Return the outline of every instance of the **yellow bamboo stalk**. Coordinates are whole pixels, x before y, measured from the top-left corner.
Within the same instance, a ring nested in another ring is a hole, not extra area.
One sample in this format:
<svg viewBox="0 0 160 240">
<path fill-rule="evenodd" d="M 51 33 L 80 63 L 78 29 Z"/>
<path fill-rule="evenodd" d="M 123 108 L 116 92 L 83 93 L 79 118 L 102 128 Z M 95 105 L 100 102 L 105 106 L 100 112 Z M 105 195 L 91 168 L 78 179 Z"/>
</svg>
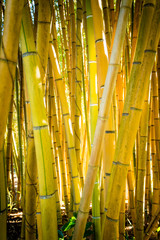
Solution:
<svg viewBox="0 0 160 240">
<path fill-rule="evenodd" d="M 36 239 L 36 206 L 37 186 L 37 165 L 35 151 L 34 138 L 33 133 L 29 132 L 28 141 L 28 151 L 27 155 L 26 172 L 26 200 L 25 223 L 25 238 L 26 240 L 33 239 L 33 240 Z"/>
<path fill-rule="evenodd" d="M 104 29 L 102 14 L 102 10 L 100 7 L 98 0 L 91 0 L 91 5 L 93 17 L 94 28 L 95 38 L 96 52 L 97 70 L 97 77 L 98 87 L 99 99 L 101 99 L 105 82 L 108 66 L 108 58 L 107 53 L 108 55 L 107 48 L 105 40 Z"/>
<path fill-rule="evenodd" d="M 125 240 L 125 190 L 123 193 L 121 204 L 121 206 L 119 218 L 119 240 Z"/>
<path fill-rule="evenodd" d="M 37 51 L 40 58 L 40 60 L 42 67 L 41 77 L 42 79 L 42 86 L 44 92 L 46 78 L 46 74 L 48 58 L 49 43 L 50 35 L 50 31 L 51 13 L 51 8 L 50 4 L 51 4 L 50 0 L 39 0 L 38 13 L 38 17 L 37 36 L 37 40 L 36 38 L 37 44 Z"/>
<path fill-rule="evenodd" d="M 0 153 L 1 177 L 1 205 L 0 226 L 0 237 L 5 240 L 6 238 L 6 200 L 6 190 L 5 181 L 3 157 L 2 150 L 3 150 L 4 132 L 5 134 L 7 120 L 11 98 L 12 89 L 14 84 L 15 70 L 17 61 L 19 36 L 21 23 L 23 5 L 23 1 L 19 2 L 16 0 L 12 1 L 7 1 L 6 10 L 5 9 L 4 29 L 2 38 L 1 42 L 0 57 L 1 60 L 0 65 L 0 73 L 1 83 L 0 94 L 1 98 L 0 111 L 1 118 L 0 127 L 1 131 L 0 132 Z M 17 16 L 17 18 L 14 17 Z"/>
<path fill-rule="evenodd" d="M 139 27 L 140 23 L 141 15 L 141 10 L 142 0 L 136 0 L 135 5 L 134 17 L 133 24 L 133 33 L 132 42 L 131 57 L 131 63 L 132 63 L 134 59 L 134 55 L 135 53 L 137 40 Z"/>
<path fill-rule="evenodd" d="M 48 126 L 45 108 L 44 106 L 41 85 L 41 71 L 39 59 L 35 47 L 33 33 L 29 10 L 28 4 L 25 0 L 25 5 L 23 11 L 23 18 L 21 32 L 21 42 L 23 61 L 25 76 L 26 77 L 28 93 L 31 104 L 31 111 L 32 117 L 35 142 L 36 156 L 38 160 L 37 162 L 38 170 L 38 175 L 40 191 L 41 214 L 42 218 L 42 229 L 43 239 L 57 239 L 57 227 L 56 204 L 55 193 L 56 186 L 54 186 L 53 175 L 53 166 L 52 168 L 53 154 L 51 148 L 51 143 Z"/>
<path fill-rule="evenodd" d="M 159 97 L 160 95 L 160 40 L 159 42 L 157 52 L 157 68 L 158 82 L 158 91 Z M 159 114 L 160 112 L 160 97 L 159 98 Z"/>
<path fill-rule="evenodd" d="M 70 115 L 68 105 L 67 99 L 65 94 L 65 90 L 64 83 L 61 76 L 60 69 L 57 59 L 55 51 L 53 46 L 51 42 L 50 44 L 49 53 L 51 61 L 52 67 L 54 73 L 56 86 L 58 90 L 58 92 L 60 99 L 62 108 L 63 118 L 65 126 L 65 130 L 67 142 L 68 149 L 69 153 L 71 169 L 72 179 L 73 192 L 74 200 L 74 211 L 78 211 L 80 200 L 80 193 L 81 189 L 80 188 L 78 168 L 77 164 L 75 148 L 74 137 L 73 129 Z"/>
<path fill-rule="evenodd" d="M 82 36 L 81 32 L 82 24 L 83 11 L 82 0 L 78 0 L 80 1 L 77 1 L 77 8 L 76 27 L 76 70 L 75 89 L 75 129 L 74 127 L 75 135 L 75 148 L 76 152 L 77 162 L 79 164 L 79 168 L 78 166 L 80 177 L 81 185 L 82 189 L 84 184 L 82 169 L 81 161 L 80 156 L 81 143 L 82 119 L 82 76 L 83 72 L 82 65 Z"/>
<path fill-rule="evenodd" d="M 74 130 L 75 118 L 75 87 L 76 71 L 76 32 L 75 17 L 74 6 L 74 2 L 73 0 L 69 0 L 69 8 L 70 16 L 71 30 L 71 34 L 72 50 L 72 57 L 71 62 L 72 74 L 71 91 L 71 115 L 73 128 Z"/>
<path fill-rule="evenodd" d="M 156 68 L 156 62 L 152 71 L 152 83 L 153 99 L 153 104 L 154 114 L 153 118 L 154 116 L 155 132 L 155 142 L 156 152 L 156 156 L 158 164 L 158 170 L 160 176 L 160 173 L 160 128 L 159 123 L 160 125 L 159 110 L 159 103 L 158 86 L 158 78 Z M 159 179 L 160 177 L 159 175 Z"/>
<path fill-rule="evenodd" d="M 109 189 L 110 189 L 108 197 L 108 207 L 106 220 L 107 222 L 107 227 L 105 228 L 106 236 L 113 240 L 115 236 L 113 233 L 116 228 L 118 215 L 119 215 L 120 201 L 118 203 L 117 200 L 122 195 L 125 185 L 125 180 L 127 173 L 128 166 L 129 160 L 131 156 L 137 130 L 138 129 L 141 112 L 148 87 L 149 83 L 150 75 L 153 65 L 160 32 L 157 32 L 160 23 L 159 12 L 159 1 L 155 8 L 155 13 L 153 19 L 148 41 L 147 48 L 144 53 L 144 57 L 143 66 L 140 72 L 140 76 L 136 76 L 139 78 L 137 89 L 139 89 L 136 94 L 134 101 L 130 105 L 130 110 L 124 113 L 119 133 L 119 137 L 117 142 L 115 154 L 115 158 L 116 164 L 113 164 L 110 185 Z M 124 125 L 127 130 L 129 131 L 124 131 Z M 126 94 L 126 100 L 128 97 Z M 154 44 L 152 45 L 153 40 Z M 118 183 L 121 181 L 121 184 Z M 124 143 L 124 147 L 122 146 Z"/>
<path fill-rule="evenodd" d="M 93 142 L 98 114 L 98 105 L 97 84 L 97 72 L 96 57 L 96 53 L 94 37 L 93 21 L 93 17 L 91 7 L 91 1 L 87 1 L 86 7 L 87 9 L 87 29 L 88 49 L 88 57 L 89 73 L 89 77 L 90 97 L 90 122 L 91 142 L 91 149 L 93 146 Z M 101 239 L 101 226 L 100 205 L 100 186 L 99 182 L 100 180 L 99 171 L 101 170 L 98 170 L 95 183 L 94 182 L 94 187 L 92 199 L 92 216 L 94 227 L 94 235 L 95 239 Z"/>
<path fill-rule="evenodd" d="M 109 53 L 109 57 L 110 59 L 111 51 L 111 36 L 112 38 L 111 31 L 110 16 L 109 9 L 108 0 L 107 1 L 103 0 L 102 1 L 103 10 L 105 25 L 105 35 L 106 39 L 107 47 Z"/>
<path fill-rule="evenodd" d="M 146 168 L 146 182 L 145 197 L 145 207 L 147 211 L 147 215 L 148 213 L 149 215 L 151 214 L 150 210 L 151 202 L 151 197 L 150 199 L 151 193 L 151 182 L 150 167 L 151 169 L 150 162 L 150 122 L 149 120 L 148 128 L 148 132 L 147 147 L 147 153 Z M 149 109 L 149 117 L 150 115 L 150 107 Z M 146 219 L 147 217 L 147 216 L 146 214 Z M 149 118 L 150 120 L 150 117 Z"/>
<path fill-rule="evenodd" d="M 67 186 L 65 172 L 65 164 L 63 156 L 61 143 L 59 134 L 59 130 L 58 126 L 56 113 L 55 98 L 53 88 L 53 78 L 52 76 L 51 63 L 49 58 L 50 73 L 49 78 L 50 82 L 51 98 L 52 114 L 54 130 L 53 131 L 54 136 L 55 136 L 57 148 L 58 148 L 58 152 L 61 172 L 61 182 L 62 188 L 61 190 L 64 196 L 65 202 L 66 212 L 68 212 L 68 201 L 67 190 Z M 58 169 L 58 166 L 57 167 Z"/>
<path fill-rule="evenodd" d="M 39 1 L 37 0 L 35 0 L 35 7 L 34 20 L 34 33 L 35 45 L 36 43 L 37 36 L 37 32 L 38 18 L 38 13 Z"/>
<path fill-rule="evenodd" d="M 97 170 L 99 166 L 99 162 L 101 151 L 102 141 L 104 134 L 105 121 L 108 117 L 112 98 L 116 80 L 117 74 L 119 67 L 121 52 L 123 45 L 127 22 L 131 1 L 123 1 L 121 7 L 117 30 L 115 35 L 115 39 L 113 47 L 109 66 L 104 89 L 98 118 L 97 123 L 93 145 L 90 161 L 89 162 L 87 174 L 83 191 L 83 195 L 81 201 L 80 207 L 73 237 L 73 240 L 77 240 L 82 238 L 88 214 L 88 211 L 91 197 L 96 176 Z M 119 51 L 116 50 L 119 49 Z"/>
<path fill-rule="evenodd" d="M 140 149 L 138 165 L 138 169 L 137 176 L 138 174 L 137 188 L 136 207 L 136 239 L 138 240 L 143 239 L 144 231 L 144 222 L 145 222 L 144 218 L 144 214 L 145 208 L 144 210 L 145 191 L 145 185 L 146 169 L 147 149 L 146 150 L 147 139 L 148 131 L 147 133 L 148 127 L 148 112 L 149 114 L 148 91 L 146 97 L 144 104 L 144 107 L 142 113 L 140 125 Z"/>
<path fill-rule="evenodd" d="M 158 167 L 157 154 L 156 150 L 155 135 L 155 131 L 157 131 L 157 129 L 155 129 L 154 114 L 155 108 L 154 110 L 154 106 L 153 97 L 154 99 L 153 90 L 153 85 L 155 82 L 155 71 L 153 72 L 152 70 L 151 88 L 151 116 L 150 114 L 151 120 L 151 148 L 152 164 L 153 182 L 153 189 L 152 206 L 152 218 L 153 218 L 157 209 L 159 205 L 159 184 Z"/>
<path fill-rule="evenodd" d="M 1 116 L 1 121 L 0 128 L 1 126 L 0 145 L 0 149 L 2 148 L 4 136 L 4 133 L 6 129 L 6 125 L 9 109 L 9 105 L 10 103 L 12 90 L 14 81 L 16 62 L 17 62 L 18 46 L 20 27 L 22 14 L 23 2 L 22 0 L 20 4 L 15 0 L 13 1 L 8 1 L 7 4 L 5 13 L 4 28 L 2 40 L 2 46 L 0 52 L 0 57 L 1 61 L 0 66 L 1 72 L 0 70 L 1 82 L 1 91 L 0 89 L 1 102 L 0 111 L 2 118 Z M 17 18 L 14 18 L 16 14 Z M 11 39 L 11 35 L 12 37 L 12 42 Z"/>
<path fill-rule="evenodd" d="M 38 192 L 37 189 L 38 188 L 37 183 L 37 166 L 35 148 L 33 131 L 33 127 L 31 117 L 31 113 L 30 102 L 28 97 L 26 85 L 25 87 L 25 95 L 26 99 L 25 99 L 27 119 L 27 157 L 25 167 L 26 167 L 25 176 L 26 174 L 26 178 L 25 185 L 26 183 L 25 194 L 25 236 L 26 240 L 32 239 L 36 239 L 36 219 L 37 207 L 37 203 L 36 201 Z M 38 225 L 38 235 L 39 233 L 39 223 Z M 21 72 L 21 74 L 21 79 L 23 76 Z M 38 224 L 38 219 L 37 222 Z"/>
<path fill-rule="evenodd" d="M 127 176 L 127 180 L 129 193 L 129 207 L 131 212 L 132 222 L 132 223 L 134 227 L 134 231 L 135 229 L 136 219 L 135 204 L 135 183 L 133 171 L 134 171 L 133 166 L 133 158 L 132 156 L 130 163 Z"/>
<path fill-rule="evenodd" d="M 59 59 L 59 55 L 58 46 L 57 37 L 56 22 L 55 7 L 54 0 L 53 1 L 52 16 L 52 25 L 51 32 L 53 36 L 53 43 L 56 53 L 58 59 Z"/>
<path fill-rule="evenodd" d="M 64 2 L 63 4 L 62 0 L 58 0 L 59 11 L 60 15 L 61 23 L 62 30 L 62 34 L 64 42 L 65 56 L 66 60 L 67 72 L 68 80 L 69 88 L 69 92 L 71 92 L 71 75 L 70 60 L 69 47 L 69 43 L 67 37 L 66 31 L 66 27 L 64 15 Z"/>
</svg>

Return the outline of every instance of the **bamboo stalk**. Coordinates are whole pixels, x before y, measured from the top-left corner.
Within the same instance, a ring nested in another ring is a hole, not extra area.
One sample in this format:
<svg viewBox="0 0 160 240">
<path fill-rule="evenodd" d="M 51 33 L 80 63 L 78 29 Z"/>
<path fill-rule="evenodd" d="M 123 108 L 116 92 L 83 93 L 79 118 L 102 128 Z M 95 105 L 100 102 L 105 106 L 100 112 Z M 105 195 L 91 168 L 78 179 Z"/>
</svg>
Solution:
<svg viewBox="0 0 160 240">
<path fill-rule="evenodd" d="M 33 126 L 35 141 L 35 145 L 38 169 L 38 175 L 40 191 L 41 212 L 42 220 L 42 233 L 44 239 L 57 239 L 57 225 L 56 206 L 55 191 L 56 187 L 53 180 L 53 166 L 52 168 L 53 154 L 51 148 L 51 142 L 49 133 L 47 120 L 46 113 L 44 105 L 43 100 L 41 85 L 41 70 L 39 60 L 36 52 L 33 35 L 32 26 L 30 19 L 29 7 L 26 1 L 23 11 L 23 18 L 21 32 L 21 39 L 22 51 L 24 70 L 26 78 L 29 97 L 31 104 L 31 112 L 32 116 Z"/>
<path fill-rule="evenodd" d="M 152 220 L 148 226 L 145 232 L 145 236 L 144 236 L 143 240 L 147 240 L 150 239 L 151 234 L 152 234 L 155 229 L 160 216 L 160 206 L 156 211 L 156 212 L 153 219 Z"/>
<path fill-rule="evenodd" d="M 12 1 L 8 0 L 5 13 L 4 28 L 0 53 L 0 57 L 1 61 L 0 68 L 1 88 L 0 91 L 1 100 L 0 111 L 1 118 L 0 129 L 1 127 L 0 136 L 0 149 L 2 148 L 5 130 L 6 130 L 6 126 L 9 109 L 10 102 L 11 98 L 12 90 L 14 83 L 15 70 L 17 61 L 18 47 L 21 20 L 22 16 L 23 0 L 20 3 L 16 0 Z M 14 17 L 17 16 L 17 18 Z"/>
<path fill-rule="evenodd" d="M 94 184 L 96 177 L 97 170 L 99 166 L 99 161 L 101 152 L 102 140 L 104 135 L 104 131 L 105 121 L 108 117 L 113 93 L 116 80 L 117 74 L 119 67 L 120 58 L 124 40 L 124 36 L 126 29 L 127 22 L 131 1 L 123 1 L 121 7 L 119 19 L 118 21 L 117 30 L 115 35 L 115 39 L 112 51 L 110 63 L 107 75 L 104 89 L 98 118 L 97 123 L 91 156 L 89 164 L 82 197 L 80 207 L 73 237 L 73 240 L 82 239 L 84 231 L 87 218 L 90 201 L 92 194 Z M 119 51 L 116 51 L 118 47 Z"/>
<path fill-rule="evenodd" d="M 47 0 L 39 0 L 38 14 L 38 18 L 37 35 L 37 40 L 36 38 L 37 46 L 37 51 L 40 58 L 40 60 L 42 67 L 41 77 L 42 79 L 42 86 L 44 92 L 44 88 L 46 79 L 46 74 L 48 58 L 49 43 L 50 35 L 50 31 L 51 13 L 51 1 Z"/>
<path fill-rule="evenodd" d="M 145 193 L 144 189 L 145 185 L 146 167 L 147 152 L 146 149 L 147 139 L 148 131 L 147 133 L 148 127 L 148 117 L 149 113 L 148 92 L 144 103 L 144 107 L 142 113 L 140 125 L 140 149 L 138 165 L 138 170 L 137 174 L 138 176 L 137 189 L 136 208 L 136 239 L 138 240 L 143 239 L 144 229 L 144 201 Z"/>
<path fill-rule="evenodd" d="M 117 205 L 117 198 L 120 198 L 125 186 L 125 180 L 127 173 L 128 166 L 129 160 L 131 156 L 136 134 L 139 124 L 140 117 L 141 115 L 141 111 L 149 84 L 150 75 L 153 65 L 159 38 L 160 32 L 157 32 L 157 27 L 158 29 L 160 23 L 159 12 L 160 8 L 159 2 L 157 2 L 150 32 L 147 47 L 144 53 L 144 59 L 142 68 L 139 74 L 141 75 L 136 77 L 139 79 L 137 88 L 138 90 L 134 99 L 134 103 L 131 102 L 129 111 L 125 111 L 123 117 L 121 124 L 118 141 L 116 146 L 115 159 L 117 164 L 113 164 L 110 185 L 110 193 L 108 199 L 108 206 L 106 222 L 107 220 L 107 226 L 105 230 L 106 232 L 106 237 L 109 237 L 110 239 L 114 239 L 112 234 L 116 228 L 118 215 L 119 215 L 120 202 L 118 199 L 119 203 Z M 124 126 L 127 131 L 121 132 Z M 128 147 L 123 148 L 123 144 Z M 128 97 L 126 95 L 126 100 Z M 154 44 L 151 43 L 154 41 Z M 118 183 L 121 181 L 121 184 Z M 110 229 L 110 232 L 107 230 Z"/>
<path fill-rule="evenodd" d="M 63 118 L 65 126 L 65 130 L 67 142 L 68 149 L 69 153 L 71 170 L 72 178 L 72 183 L 74 191 L 73 190 L 74 200 L 74 211 L 78 211 L 80 200 L 80 191 L 81 191 L 79 183 L 79 176 L 77 162 L 75 148 L 74 136 L 72 124 L 68 106 L 67 99 L 65 95 L 65 89 L 63 80 L 60 72 L 60 68 L 57 59 L 56 54 L 54 48 L 52 44 L 50 44 L 50 46 L 49 53 L 55 78 L 56 88 L 57 86 L 59 96 L 60 98 L 62 108 Z"/>
</svg>

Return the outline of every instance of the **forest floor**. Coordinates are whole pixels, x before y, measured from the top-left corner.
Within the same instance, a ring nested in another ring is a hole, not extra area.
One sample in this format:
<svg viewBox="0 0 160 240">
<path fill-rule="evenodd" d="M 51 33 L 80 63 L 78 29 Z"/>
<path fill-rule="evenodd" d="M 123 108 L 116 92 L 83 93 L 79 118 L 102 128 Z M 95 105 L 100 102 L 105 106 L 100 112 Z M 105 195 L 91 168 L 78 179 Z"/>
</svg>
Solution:
<svg viewBox="0 0 160 240">
<path fill-rule="evenodd" d="M 20 211 L 16 212 L 8 212 L 7 225 L 7 240 L 19 240 L 20 238 L 21 233 L 22 217 L 22 212 Z M 125 214 L 126 221 L 125 234 L 126 234 L 125 239 L 129 240 L 133 240 L 135 239 L 133 233 L 133 228 L 132 224 L 130 220 L 130 214 L 127 210 Z M 68 222 L 68 217 L 63 212 L 62 219 L 62 225 L 60 225 L 59 224 L 58 229 L 61 230 L 61 227 Z M 150 240 L 152 239 L 153 240 L 160 239 L 160 236 L 158 236 L 154 234 L 153 233 L 150 239 Z M 87 238 L 85 239 L 89 240 L 94 240 L 94 234 L 92 234 Z M 68 240 L 69 238 L 66 231 L 66 234 L 64 234 L 64 240 Z M 88 220 L 90 222 L 92 221 L 92 217 L 91 212 L 90 212 Z M 69 232 L 71 235 L 73 230 L 73 229 L 72 228 Z M 92 228 L 91 226 L 91 230 L 93 230 Z"/>
</svg>

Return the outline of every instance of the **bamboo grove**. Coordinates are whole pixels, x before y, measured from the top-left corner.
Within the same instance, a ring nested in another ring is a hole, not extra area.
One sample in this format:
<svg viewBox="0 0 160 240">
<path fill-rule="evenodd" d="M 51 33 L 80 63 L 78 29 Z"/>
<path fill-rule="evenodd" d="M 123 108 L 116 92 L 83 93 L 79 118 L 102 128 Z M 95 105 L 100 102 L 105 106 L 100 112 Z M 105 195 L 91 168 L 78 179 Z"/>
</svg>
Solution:
<svg viewBox="0 0 160 240">
<path fill-rule="evenodd" d="M 99 240 L 126 239 L 126 211 L 130 215 L 129 220 L 132 230 L 132 234 L 137 240 L 158 239 L 160 212 L 160 61 L 160 0 L 154 0 L 16 0 L 0 1 L 0 157 L 0 239 L 7 240 L 7 217 L 15 208 L 22 211 L 21 239 L 32 240 L 59 240 L 58 229 L 64 224 L 63 217 L 64 213 L 69 218 L 77 215 L 74 230 L 67 231 L 67 236 L 72 236 L 73 240 L 87 239 L 84 234 L 90 213 L 92 220 L 92 239 Z"/>
</svg>

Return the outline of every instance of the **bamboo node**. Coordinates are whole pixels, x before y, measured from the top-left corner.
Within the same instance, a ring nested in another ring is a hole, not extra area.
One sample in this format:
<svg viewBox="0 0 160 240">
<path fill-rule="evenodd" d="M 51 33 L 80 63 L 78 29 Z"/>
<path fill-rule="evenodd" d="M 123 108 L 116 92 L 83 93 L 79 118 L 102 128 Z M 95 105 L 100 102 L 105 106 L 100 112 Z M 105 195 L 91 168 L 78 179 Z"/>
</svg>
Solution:
<svg viewBox="0 0 160 240">
<path fill-rule="evenodd" d="M 130 107 L 130 110 L 142 111 L 142 109 L 136 108 L 134 107 Z"/>
<path fill-rule="evenodd" d="M 152 3 L 147 3 L 142 6 L 144 7 L 153 7 L 154 9 L 155 5 Z"/>
<path fill-rule="evenodd" d="M 110 220 L 108 221 L 118 222 L 119 220 L 120 219 L 115 219 L 111 218 L 106 215 L 106 219 Z"/>
<path fill-rule="evenodd" d="M 78 178 L 78 174 L 77 176 L 72 176 L 72 179 L 77 178 Z"/>
<path fill-rule="evenodd" d="M 104 117 L 98 116 L 98 119 L 105 121 L 109 119 Z"/>
<path fill-rule="evenodd" d="M 35 51 L 29 51 L 31 52 L 26 52 L 22 54 L 22 58 L 26 57 L 27 56 L 33 55 L 37 55 L 37 52 Z"/>
<path fill-rule="evenodd" d="M 44 21 L 38 21 L 38 23 L 43 24 L 50 24 L 50 22 Z"/>
<path fill-rule="evenodd" d="M 7 62 L 12 63 L 16 65 L 17 63 L 11 60 L 4 58 L 0 58 L 0 61 L 6 62 L 9 63 Z"/>
<path fill-rule="evenodd" d="M 109 63 L 109 66 L 115 66 L 119 67 L 120 65 L 120 63 Z"/>
<path fill-rule="evenodd" d="M 80 209 L 79 208 L 79 212 L 81 212 L 83 214 L 88 214 L 90 212 L 85 212 Z"/>
<path fill-rule="evenodd" d="M 110 173 L 105 173 L 105 176 L 110 176 L 112 174 Z"/>
<path fill-rule="evenodd" d="M 93 103 L 91 104 L 89 105 L 91 106 L 98 106 L 98 103 Z"/>
<path fill-rule="evenodd" d="M 0 210 L 0 215 L 2 215 L 6 212 L 6 208 L 2 210 Z"/>
<path fill-rule="evenodd" d="M 120 9 L 121 9 L 125 8 L 130 10 L 132 8 L 130 6 L 126 5 L 121 5 Z"/>
<path fill-rule="evenodd" d="M 31 213 L 30 214 L 26 212 L 25 215 L 30 216 L 35 215 L 36 214 L 36 210 Z"/>
<path fill-rule="evenodd" d="M 142 63 L 140 62 L 133 62 L 133 64 L 141 65 L 140 64 Z"/>
<path fill-rule="evenodd" d="M 74 203 L 74 205 L 80 205 L 80 203 Z"/>
<path fill-rule="evenodd" d="M 110 131 L 106 130 L 105 133 L 111 134 L 115 133 L 115 129 L 114 131 Z"/>
<path fill-rule="evenodd" d="M 55 79 L 55 81 L 61 81 L 63 79 L 61 78 L 57 78 L 59 79 Z"/>
<path fill-rule="evenodd" d="M 93 216 L 92 215 L 92 219 L 100 219 L 100 216 L 95 217 Z"/>
<path fill-rule="evenodd" d="M 129 167 L 130 165 L 131 164 L 123 163 L 122 163 L 118 161 L 117 162 L 113 161 L 113 164 L 116 165 L 125 166 Z"/>
<path fill-rule="evenodd" d="M 122 116 L 128 116 L 130 114 L 128 113 L 122 113 Z"/>
<path fill-rule="evenodd" d="M 156 53 L 156 51 L 151 49 L 147 49 L 143 52 L 147 53 L 148 52 L 152 53 Z"/>
<path fill-rule="evenodd" d="M 48 125 L 44 125 L 40 126 L 35 126 L 34 125 L 33 130 L 42 130 L 40 129 L 48 128 Z"/>
<path fill-rule="evenodd" d="M 88 61 L 89 65 L 91 63 L 96 63 L 96 61 Z"/>
<path fill-rule="evenodd" d="M 52 198 L 57 190 L 55 192 L 49 195 L 40 195 L 40 199 L 47 199 Z"/>
<path fill-rule="evenodd" d="M 95 43 L 102 42 L 104 40 L 102 39 L 97 39 L 95 42 Z"/>
<path fill-rule="evenodd" d="M 100 165 L 95 166 L 88 164 L 88 167 L 94 168 L 98 168 L 99 166 Z"/>
<path fill-rule="evenodd" d="M 69 147 L 68 150 L 70 150 L 75 149 L 74 145 L 73 147 Z"/>
</svg>

